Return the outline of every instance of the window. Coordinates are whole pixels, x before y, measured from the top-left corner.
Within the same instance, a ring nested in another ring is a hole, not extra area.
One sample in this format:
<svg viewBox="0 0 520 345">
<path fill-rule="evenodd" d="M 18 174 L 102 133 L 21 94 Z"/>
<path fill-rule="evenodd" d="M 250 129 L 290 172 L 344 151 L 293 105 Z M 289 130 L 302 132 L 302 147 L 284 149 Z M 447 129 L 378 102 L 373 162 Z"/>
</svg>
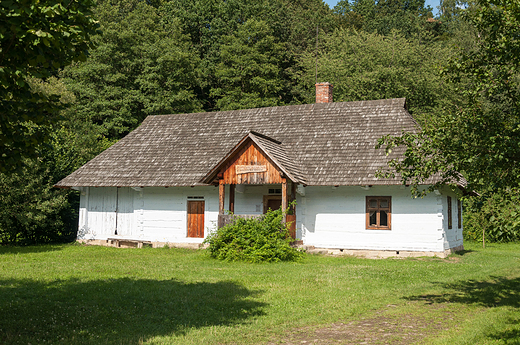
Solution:
<svg viewBox="0 0 520 345">
<path fill-rule="evenodd" d="M 462 209 L 461 204 L 461 202 L 459 198 L 457 201 L 457 209 L 458 225 L 458 229 L 461 229 L 462 214 L 461 213 Z"/>
<path fill-rule="evenodd" d="M 387 196 L 386 197 L 366 196 L 366 228 L 368 229 L 391 230 L 391 197 Z"/>
<path fill-rule="evenodd" d="M 452 198 L 449 196 L 447 196 L 447 200 L 448 208 L 447 210 L 448 214 L 448 229 L 452 229 Z"/>
</svg>

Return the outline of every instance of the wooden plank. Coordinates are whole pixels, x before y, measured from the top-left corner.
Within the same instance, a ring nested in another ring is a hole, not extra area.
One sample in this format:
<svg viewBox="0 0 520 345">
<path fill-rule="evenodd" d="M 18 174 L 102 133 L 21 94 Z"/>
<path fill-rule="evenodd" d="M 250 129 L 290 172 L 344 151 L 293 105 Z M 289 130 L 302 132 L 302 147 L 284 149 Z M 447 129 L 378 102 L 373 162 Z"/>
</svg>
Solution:
<svg viewBox="0 0 520 345">
<path fill-rule="evenodd" d="M 447 196 L 447 215 L 448 229 L 452 229 L 452 200 L 451 196 Z"/>
<path fill-rule="evenodd" d="M 199 238 L 203 238 L 204 236 L 204 215 L 205 203 L 204 201 L 200 201 L 198 202 L 197 223 L 197 237 Z"/>
<path fill-rule="evenodd" d="M 230 184 L 230 188 L 229 203 L 229 211 L 232 213 L 234 213 L 235 195 L 235 184 Z"/>
<path fill-rule="evenodd" d="M 460 199 L 457 199 L 457 209 L 458 229 L 461 229 L 462 214 L 462 210 L 461 203 Z"/>
<path fill-rule="evenodd" d="M 187 207 L 188 211 L 187 224 L 188 229 L 187 230 L 187 237 L 202 238 L 204 237 L 204 215 L 205 201 L 188 201 L 188 205 Z"/>
<path fill-rule="evenodd" d="M 291 181 L 291 191 L 290 195 L 289 202 L 292 202 L 296 200 L 296 183 L 295 183 Z M 292 206 L 291 212 L 290 213 L 294 215 L 296 215 L 296 205 L 295 202 Z"/>
<path fill-rule="evenodd" d="M 265 165 L 235 165 L 235 168 L 236 174 L 258 173 L 262 173 L 267 171 L 267 166 Z"/>
<path fill-rule="evenodd" d="M 276 184 L 281 183 L 281 178 L 280 173 L 268 157 L 264 156 L 260 149 L 252 142 L 245 144 L 226 165 L 222 167 L 223 177 L 226 184 Z"/>
<path fill-rule="evenodd" d="M 289 233 L 291 237 L 291 238 L 296 239 L 296 215 L 294 214 L 289 214 L 286 216 L 286 220 L 289 227 Z"/>
<path fill-rule="evenodd" d="M 282 178 L 282 210 L 284 213 L 283 218 L 283 222 L 286 223 L 286 211 L 288 207 L 288 191 L 287 180 L 286 178 Z"/>
<path fill-rule="evenodd" d="M 87 221 L 90 230 L 98 235 L 114 235 L 116 228 L 117 193 L 117 187 L 108 187 L 106 188 L 89 188 L 89 192 L 88 217 Z"/>
<path fill-rule="evenodd" d="M 225 184 L 224 179 L 220 179 L 222 180 L 219 180 L 219 214 L 224 214 L 224 210 L 225 194 Z"/>
<path fill-rule="evenodd" d="M 296 239 L 296 206 L 297 205 L 293 204 L 290 211 L 288 213 L 286 221 L 289 223 L 289 230 L 290 236 L 294 239 Z M 296 185 L 295 183 L 291 181 L 291 185 L 290 202 L 292 202 L 296 200 Z"/>
<path fill-rule="evenodd" d="M 134 195 L 134 191 L 127 187 L 121 187 L 117 189 L 118 196 L 117 199 L 117 234 L 121 236 L 130 236 L 134 235 L 134 207 L 133 203 Z"/>
<path fill-rule="evenodd" d="M 187 207 L 188 211 L 187 216 L 187 237 L 194 237 L 193 230 L 193 217 L 192 219 L 193 211 L 193 202 L 189 201 L 188 200 Z"/>
</svg>

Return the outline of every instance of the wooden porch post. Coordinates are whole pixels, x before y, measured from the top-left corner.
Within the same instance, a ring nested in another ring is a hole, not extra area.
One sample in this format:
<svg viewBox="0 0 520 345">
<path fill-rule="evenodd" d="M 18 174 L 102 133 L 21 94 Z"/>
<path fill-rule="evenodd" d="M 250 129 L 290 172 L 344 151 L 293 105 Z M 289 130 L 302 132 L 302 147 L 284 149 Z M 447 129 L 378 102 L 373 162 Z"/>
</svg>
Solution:
<svg viewBox="0 0 520 345">
<path fill-rule="evenodd" d="M 291 189 L 290 202 L 292 202 L 296 200 L 296 185 L 295 183 L 291 181 Z M 296 207 L 293 203 L 292 210 L 293 214 L 296 215 L 296 211 L 295 209 Z"/>
<path fill-rule="evenodd" d="M 290 223 L 289 230 L 290 236 L 294 239 L 296 239 L 296 208 L 295 204 L 293 204 L 287 217 L 286 222 Z M 292 181 L 291 180 L 291 185 L 289 202 L 292 202 L 296 200 L 296 184 Z"/>
<path fill-rule="evenodd" d="M 284 212 L 283 219 L 283 223 L 286 223 L 286 211 L 288 207 L 288 191 L 287 180 L 284 176 L 284 178 L 282 178 L 282 212 Z"/>
<path fill-rule="evenodd" d="M 235 189 L 236 185 L 234 184 L 230 184 L 230 188 L 229 205 L 229 211 L 232 213 L 234 213 L 235 195 Z"/>
<path fill-rule="evenodd" d="M 224 210 L 225 192 L 225 184 L 223 179 L 220 179 L 219 182 L 219 215 L 224 215 Z"/>
</svg>

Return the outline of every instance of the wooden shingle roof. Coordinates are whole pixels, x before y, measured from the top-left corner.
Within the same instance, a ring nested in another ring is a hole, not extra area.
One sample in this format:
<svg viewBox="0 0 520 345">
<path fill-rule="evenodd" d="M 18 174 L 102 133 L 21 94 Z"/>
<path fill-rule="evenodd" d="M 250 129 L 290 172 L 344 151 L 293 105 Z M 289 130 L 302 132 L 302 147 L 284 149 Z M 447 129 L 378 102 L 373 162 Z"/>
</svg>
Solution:
<svg viewBox="0 0 520 345">
<path fill-rule="evenodd" d="M 389 158 L 382 149 L 376 151 L 375 146 L 378 139 L 387 134 L 400 135 L 402 131 L 417 132 L 418 126 L 405 108 L 405 98 L 370 101 L 342 102 L 287 106 L 218 112 L 148 116 L 138 128 L 70 175 L 56 184 L 57 187 L 104 186 L 142 186 L 185 186 L 204 185 L 202 181 L 218 163 L 222 161 L 244 137 L 249 135 L 282 166 L 286 167 L 300 182 L 309 185 L 395 185 L 401 183 L 399 178 L 389 179 L 376 179 L 375 174 L 378 169 L 385 166 Z M 266 139 L 261 135 L 276 139 L 279 143 Z M 398 150 L 392 154 L 399 154 Z"/>
</svg>

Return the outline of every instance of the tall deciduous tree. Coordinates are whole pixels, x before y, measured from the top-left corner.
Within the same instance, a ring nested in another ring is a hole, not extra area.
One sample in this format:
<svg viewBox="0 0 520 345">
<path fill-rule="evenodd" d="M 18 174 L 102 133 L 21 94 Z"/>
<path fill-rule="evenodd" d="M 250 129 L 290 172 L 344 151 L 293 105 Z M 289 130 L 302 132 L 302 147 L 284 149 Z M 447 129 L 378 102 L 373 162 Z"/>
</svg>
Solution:
<svg viewBox="0 0 520 345">
<path fill-rule="evenodd" d="M 38 149 L 36 158 L 23 158 L 24 166 L 14 172 L 0 173 L 0 244 L 29 244 L 73 240 L 77 223 L 77 199 L 73 192 L 51 187 L 58 181 L 83 163 L 85 156 L 80 154 L 71 140 L 71 133 L 63 126 L 67 123 L 62 122 L 49 128 L 50 138 L 46 146 Z M 63 105 L 69 104 L 74 101 L 74 95 L 66 89 L 62 82 L 53 76 L 44 81 L 34 78 L 26 79 L 32 92 L 55 98 Z"/>
<path fill-rule="evenodd" d="M 276 63 L 279 69 L 283 71 L 282 77 L 286 86 L 279 94 L 282 104 L 301 102 L 301 96 L 295 79 L 291 77 L 297 71 L 299 55 L 305 51 L 309 46 L 314 46 L 317 24 L 322 31 L 332 31 L 336 24 L 332 12 L 321 0 L 231 0 L 227 1 L 211 0 L 168 0 L 160 8 L 167 18 L 179 18 L 183 31 L 191 38 L 192 46 L 198 51 L 201 62 L 200 67 L 201 73 L 204 77 L 196 90 L 198 99 L 202 101 L 204 109 L 210 111 L 219 109 L 224 103 L 218 99 L 220 92 L 214 92 L 223 84 L 221 69 L 221 58 L 226 57 L 227 61 L 222 63 L 229 63 L 228 54 L 220 49 L 229 49 L 230 37 L 236 37 L 251 28 L 240 28 L 251 20 L 262 21 L 267 25 L 269 33 L 278 43 L 285 45 L 286 51 L 282 58 L 277 61 L 270 59 L 270 63 Z M 249 106 L 255 107 L 256 101 Z M 245 101 L 239 107 L 245 106 Z"/>
<path fill-rule="evenodd" d="M 398 171 L 408 183 L 419 183 L 437 172 L 444 178 L 444 182 L 454 180 L 460 171 L 470 183 L 469 188 L 484 190 L 508 189 L 520 186 L 520 101 L 520 4 L 513 0 L 478 0 L 476 6 L 465 11 L 464 15 L 474 26 L 478 34 L 476 49 L 467 49 L 451 60 L 445 74 L 449 80 L 456 82 L 467 80 L 466 87 L 461 90 L 465 96 L 465 102 L 445 109 L 436 119 L 432 126 L 426 127 L 423 132 L 417 135 L 408 134 L 397 138 L 386 138 L 385 143 L 389 149 L 396 145 L 407 145 L 406 157 L 401 161 L 390 161 L 391 173 Z"/>
<path fill-rule="evenodd" d="M 62 73 L 68 87 L 77 96 L 73 115 L 82 121 L 94 124 L 99 134 L 110 139 L 117 140 L 136 127 L 147 115 L 192 112 L 200 109 L 200 104 L 196 99 L 193 90 L 198 80 L 197 68 L 198 58 L 191 48 L 186 36 L 182 34 L 178 23 L 174 18 L 167 22 L 163 20 L 156 7 L 137 1 L 112 1 L 100 3 L 95 11 L 104 34 L 93 38 L 98 47 L 91 52 L 88 60 L 71 66 Z"/>
<path fill-rule="evenodd" d="M 351 27 L 371 33 L 377 32 L 382 35 L 388 35 L 394 30 L 400 31 L 405 37 L 409 38 L 415 36 L 420 30 L 425 28 L 431 31 L 437 31 L 439 22 L 433 21 L 427 19 L 433 17 L 430 6 L 425 6 L 425 0 L 340 0 L 333 10 L 344 18 L 343 22 L 351 25 Z"/>
<path fill-rule="evenodd" d="M 331 82 L 334 86 L 334 101 L 354 101 L 406 97 L 409 110 L 422 122 L 433 110 L 441 107 L 452 96 L 449 88 L 444 85 L 436 69 L 439 57 L 449 57 L 449 50 L 438 44 L 424 44 L 417 40 L 407 39 L 395 29 L 390 35 L 385 36 L 374 33 L 358 32 L 341 29 L 330 35 L 321 35 L 318 62 L 318 80 Z M 316 61 L 313 51 L 305 55 L 301 63 L 305 71 L 302 75 L 301 84 L 308 85 L 307 94 L 307 102 L 313 102 Z"/>
<path fill-rule="evenodd" d="M 0 6 L 0 109 L 0 173 L 22 166 L 22 157 L 32 157 L 36 155 L 38 145 L 48 138 L 47 125 L 56 121 L 60 103 L 54 97 L 33 91 L 26 81 L 30 77 L 46 78 L 54 74 L 60 69 L 77 60 L 84 60 L 91 45 L 91 36 L 96 33 L 97 25 L 91 14 L 92 0 L 73 0 L 64 2 L 60 0 L 2 0 Z"/>
<path fill-rule="evenodd" d="M 212 94 L 212 90 L 219 86 L 219 77 L 216 75 L 221 55 L 221 47 L 229 36 L 234 35 L 241 26 L 252 18 L 261 18 L 267 20 L 271 28 L 275 31 L 274 35 L 283 40 L 282 36 L 286 33 L 287 21 L 282 18 L 285 14 L 279 0 L 268 0 L 264 1 L 250 0 L 231 0 L 227 1 L 211 0 L 171 0 L 166 2 L 159 8 L 167 20 L 180 20 L 183 32 L 189 36 L 193 47 L 197 52 L 200 59 L 200 71 L 203 76 L 196 90 L 198 98 L 202 103 L 205 110 L 217 110 L 217 100 Z"/>
<path fill-rule="evenodd" d="M 222 110 L 244 109 L 257 107 L 274 106 L 282 104 L 281 92 L 286 84 L 283 78 L 283 63 L 285 52 L 284 45 L 273 36 L 270 28 L 266 21 L 251 19 L 239 27 L 236 33 L 223 38 L 223 43 L 220 47 L 220 62 L 216 70 L 216 76 L 219 81 L 218 86 L 212 88 L 211 93 L 217 99 L 217 107 Z"/>
</svg>

